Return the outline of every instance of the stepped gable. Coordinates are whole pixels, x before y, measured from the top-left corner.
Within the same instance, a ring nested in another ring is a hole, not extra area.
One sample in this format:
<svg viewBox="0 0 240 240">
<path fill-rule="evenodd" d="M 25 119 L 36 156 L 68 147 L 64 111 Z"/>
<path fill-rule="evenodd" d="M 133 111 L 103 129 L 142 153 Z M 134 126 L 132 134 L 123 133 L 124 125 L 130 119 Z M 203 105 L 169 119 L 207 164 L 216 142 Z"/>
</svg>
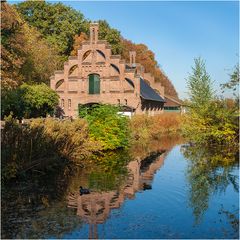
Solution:
<svg viewBox="0 0 240 240">
<path fill-rule="evenodd" d="M 58 94 L 60 98 L 59 104 L 65 116 L 77 117 L 79 106 L 95 104 L 97 103 L 118 105 L 122 106 L 122 111 L 127 115 L 146 113 L 150 115 L 160 114 L 163 110 L 164 98 L 164 89 L 159 82 L 156 83 L 153 76 L 149 73 L 145 73 L 143 66 L 135 61 L 136 55 L 136 51 L 130 51 L 130 62 L 126 62 L 120 55 L 112 55 L 109 43 L 105 40 L 98 40 L 98 23 L 90 23 L 90 41 L 84 41 L 78 51 L 77 56 L 70 56 L 64 64 L 64 69 L 55 71 L 53 76 L 50 79 L 50 85 Z"/>
</svg>

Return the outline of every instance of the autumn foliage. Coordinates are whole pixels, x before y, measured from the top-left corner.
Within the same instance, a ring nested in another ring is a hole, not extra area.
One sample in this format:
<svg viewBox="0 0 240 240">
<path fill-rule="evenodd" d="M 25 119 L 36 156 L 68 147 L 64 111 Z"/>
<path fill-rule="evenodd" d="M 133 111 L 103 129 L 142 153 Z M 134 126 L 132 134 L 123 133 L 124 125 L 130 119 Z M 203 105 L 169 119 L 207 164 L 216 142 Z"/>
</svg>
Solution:
<svg viewBox="0 0 240 240">
<path fill-rule="evenodd" d="M 122 39 L 123 49 L 121 56 L 128 61 L 129 61 L 129 51 L 136 51 L 136 62 L 137 62 L 143 65 L 145 69 L 145 72 L 150 72 L 154 77 L 156 82 L 161 82 L 162 86 L 166 87 L 165 88 L 165 94 L 169 95 L 178 99 L 178 94 L 175 89 L 172 83 L 159 67 L 157 62 L 155 58 L 155 54 L 150 50 L 148 48 L 145 44 L 136 44 L 130 41 L 131 40 Z"/>
<path fill-rule="evenodd" d="M 138 142 L 144 143 L 148 143 L 149 141 L 156 140 L 165 135 L 169 135 L 173 134 L 173 135 L 180 131 L 181 125 L 182 117 L 180 113 L 162 113 L 164 114 L 154 116 L 140 115 L 134 115 L 130 122 L 130 128 L 132 139 L 133 142 L 137 141 Z"/>
</svg>

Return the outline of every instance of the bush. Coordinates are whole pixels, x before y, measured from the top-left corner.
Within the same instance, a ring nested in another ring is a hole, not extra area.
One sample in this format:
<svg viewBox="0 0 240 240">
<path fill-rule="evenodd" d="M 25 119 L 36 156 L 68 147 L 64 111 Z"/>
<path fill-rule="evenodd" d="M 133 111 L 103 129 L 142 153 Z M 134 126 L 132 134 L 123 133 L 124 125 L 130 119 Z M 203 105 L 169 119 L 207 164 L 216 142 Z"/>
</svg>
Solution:
<svg viewBox="0 0 240 240">
<path fill-rule="evenodd" d="M 183 134 L 190 140 L 200 144 L 209 145 L 207 144 L 230 145 L 237 144 L 238 133 L 239 129 L 238 124 L 238 119 L 235 115 L 233 110 L 226 107 L 224 101 L 220 100 L 216 100 L 210 102 L 206 105 L 201 108 L 197 109 L 191 109 L 190 114 L 186 114 L 184 118 L 183 125 Z"/>
<path fill-rule="evenodd" d="M 100 144 L 100 150 L 113 150 L 119 148 L 124 148 L 128 146 L 129 134 L 128 123 L 128 119 L 124 116 L 118 114 L 119 108 L 115 106 L 109 105 L 93 105 L 90 109 L 80 108 L 79 113 L 80 117 L 84 117 L 87 121 L 89 125 L 89 132 L 91 140 Z"/>
</svg>

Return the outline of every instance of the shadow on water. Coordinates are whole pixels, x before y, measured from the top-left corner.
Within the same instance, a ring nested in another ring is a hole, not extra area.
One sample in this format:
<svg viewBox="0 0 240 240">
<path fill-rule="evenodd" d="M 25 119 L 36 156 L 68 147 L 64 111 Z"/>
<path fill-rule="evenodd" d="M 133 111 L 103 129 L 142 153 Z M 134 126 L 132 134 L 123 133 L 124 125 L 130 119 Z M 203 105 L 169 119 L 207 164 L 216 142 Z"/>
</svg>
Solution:
<svg viewBox="0 0 240 240">
<path fill-rule="evenodd" d="M 190 194 L 189 201 L 195 217 L 195 224 L 199 224 L 202 220 L 206 211 L 208 210 L 210 197 L 213 195 L 221 194 L 226 192 L 227 187 L 232 186 L 235 192 L 239 193 L 239 177 L 238 173 L 239 165 L 239 154 L 238 149 L 231 147 L 218 146 L 212 147 L 204 147 L 196 145 L 183 145 L 181 149 L 184 155 L 189 161 L 187 174 L 189 185 L 189 190 Z M 234 231 L 233 237 L 237 237 L 239 233 L 239 219 L 238 221 L 239 208 L 237 204 L 232 212 L 226 211 L 222 206 L 218 214 L 225 214 Z"/>
</svg>

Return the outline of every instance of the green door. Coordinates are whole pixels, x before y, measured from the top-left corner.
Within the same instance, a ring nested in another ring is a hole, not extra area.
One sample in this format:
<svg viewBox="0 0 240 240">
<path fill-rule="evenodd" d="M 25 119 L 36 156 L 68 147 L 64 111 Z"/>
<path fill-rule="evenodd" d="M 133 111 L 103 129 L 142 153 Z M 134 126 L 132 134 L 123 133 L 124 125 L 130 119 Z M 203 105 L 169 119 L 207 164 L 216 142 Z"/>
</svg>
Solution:
<svg viewBox="0 0 240 240">
<path fill-rule="evenodd" d="M 89 94 L 99 94 L 100 92 L 100 80 L 99 75 L 95 74 L 91 74 L 90 76 L 89 74 Z"/>
</svg>

